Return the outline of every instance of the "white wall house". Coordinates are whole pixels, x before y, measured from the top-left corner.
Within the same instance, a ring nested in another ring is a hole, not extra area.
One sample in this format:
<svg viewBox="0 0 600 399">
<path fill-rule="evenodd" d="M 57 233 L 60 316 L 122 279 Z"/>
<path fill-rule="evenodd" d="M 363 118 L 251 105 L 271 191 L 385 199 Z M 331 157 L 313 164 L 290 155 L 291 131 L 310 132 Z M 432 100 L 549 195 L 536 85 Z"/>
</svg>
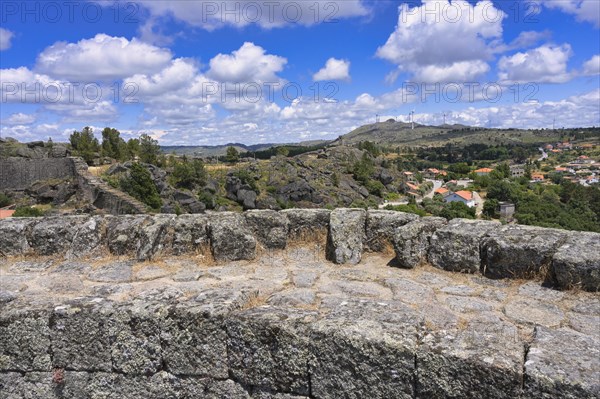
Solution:
<svg viewBox="0 0 600 399">
<path fill-rule="evenodd" d="M 449 203 L 450 202 L 462 202 L 469 207 L 474 207 L 476 206 L 474 198 L 472 192 L 464 191 L 457 191 L 445 197 L 445 202 Z"/>
</svg>

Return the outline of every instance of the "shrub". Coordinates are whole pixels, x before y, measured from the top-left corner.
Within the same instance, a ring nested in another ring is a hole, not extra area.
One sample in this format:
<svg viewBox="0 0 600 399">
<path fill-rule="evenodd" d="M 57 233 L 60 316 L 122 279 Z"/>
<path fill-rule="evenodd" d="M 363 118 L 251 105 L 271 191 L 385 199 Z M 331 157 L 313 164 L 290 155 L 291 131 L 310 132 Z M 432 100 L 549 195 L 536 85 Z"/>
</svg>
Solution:
<svg viewBox="0 0 600 399">
<path fill-rule="evenodd" d="M 149 171 L 142 166 L 134 162 L 129 172 L 129 176 L 122 178 L 120 183 L 121 189 L 150 207 L 153 209 L 158 209 L 163 205 L 157 189 L 153 181 Z"/>
<path fill-rule="evenodd" d="M 45 212 L 38 208 L 28 207 L 18 207 L 13 215 L 13 217 L 43 217 L 45 214 Z"/>
<path fill-rule="evenodd" d="M 3 193 L 0 193 L 0 208 L 5 207 L 11 204 L 12 202 L 11 198 L 7 195 Z"/>
</svg>

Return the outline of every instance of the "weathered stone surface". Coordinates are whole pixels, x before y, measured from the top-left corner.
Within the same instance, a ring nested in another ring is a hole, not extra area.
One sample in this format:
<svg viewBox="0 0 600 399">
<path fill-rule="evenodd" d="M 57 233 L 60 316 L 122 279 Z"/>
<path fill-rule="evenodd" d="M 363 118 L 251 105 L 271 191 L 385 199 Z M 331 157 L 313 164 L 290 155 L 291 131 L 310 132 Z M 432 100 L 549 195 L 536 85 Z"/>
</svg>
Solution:
<svg viewBox="0 0 600 399">
<path fill-rule="evenodd" d="M 395 299 L 411 304 L 421 304 L 431 302 L 435 297 L 433 289 L 425 285 L 410 280 L 398 278 L 390 278 L 385 280 L 384 284 L 392 290 Z"/>
<path fill-rule="evenodd" d="M 174 255 L 193 254 L 208 248 L 209 244 L 208 230 L 209 231 L 208 217 L 204 215 L 182 215 L 173 220 L 173 232 L 172 251 Z"/>
<path fill-rule="evenodd" d="M 38 220 L 34 218 L 9 218 L 0 220 L 0 256 L 7 256 L 22 255 L 28 253 L 31 249 L 28 242 L 27 237 L 29 231 Z"/>
<path fill-rule="evenodd" d="M 528 353 L 525 364 L 525 391 L 530 398 L 550 399 L 558 398 L 573 399 L 591 399 L 600 397 L 600 348 L 600 342 L 596 339 L 565 328 L 557 330 L 552 330 L 538 325 L 535 330 L 535 336 Z"/>
<path fill-rule="evenodd" d="M 453 219 L 447 226 L 437 230 L 431 237 L 428 258 L 431 264 L 439 268 L 449 271 L 473 273 L 479 272 L 481 264 L 481 242 L 490 232 L 501 227 L 500 223 L 485 221 L 478 221 L 463 219 Z"/>
<path fill-rule="evenodd" d="M 155 215 L 154 217 L 148 218 L 139 231 L 139 242 L 136 253 L 136 257 L 138 261 L 144 261 L 152 259 L 156 255 L 166 250 L 169 246 L 167 239 L 167 230 L 174 219 L 174 217 L 169 215 Z"/>
<path fill-rule="evenodd" d="M 258 240 L 265 248 L 272 249 L 283 249 L 286 247 L 288 236 L 288 221 L 286 216 L 282 213 L 270 210 L 256 210 L 254 211 L 249 211 L 244 213 L 245 218 L 248 225 Z"/>
<path fill-rule="evenodd" d="M 292 277 L 292 281 L 295 286 L 299 288 L 308 288 L 313 287 L 315 283 L 319 276 L 317 272 L 313 271 L 307 271 L 301 270 L 293 273 Z"/>
<path fill-rule="evenodd" d="M 472 322 L 464 329 L 426 333 L 416 355 L 418 398 L 508 398 L 506 399 L 519 397 L 523 372 L 522 365 L 524 354 L 524 344 L 520 342 L 516 328 L 494 316 L 483 316 Z"/>
<path fill-rule="evenodd" d="M 330 219 L 331 211 L 323 209 L 287 209 L 280 212 L 287 217 L 288 221 L 289 231 L 291 238 L 300 237 L 307 235 L 309 236 L 316 232 L 328 230 Z"/>
<path fill-rule="evenodd" d="M 560 326 L 565 317 L 564 313 L 556 305 L 549 303 L 532 299 L 528 300 L 517 299 L 506 304 L 504 308 L 504 313 L 511 319 L 519 323 L 527 325 L 534 325 L 538 324 L 543 326 L 554 327 Z"/>
<path fill-rule="evenodd" d="M 55 389 L 56 385 L 52 383 L 52 373 L 48 372 L 32 372 L 24 375 L 14 372 L 0 373 L 0 391 L 3 399 L 28 399 L 55 398 Z"/>
<path fill-rule="evenodd" d="M 132 262 L 115 262 L 113 263 L 99 266 L 88 274 L 88 279 L 92 281 L 108 283 L 119 283 L 132 282 L 133 274 Z"/>
<path fill-rule="evenodd" d="M 472 298 L 459 296 L 449 296 L 446 298 L 446 302 L 451 309 L 457 312 L 464 313 L 483 312 L 492 310 L 493 308 L 491 305 L 483 301 Z"/>
<path fill-rule="evenodd" d="M 133 280 L 138 281 L 149 281 L 167 277 L 171 274 L 168 270 L 160 266 L 155 265 L 151 265 L 145 266 L 135 272 L 133 276 Z"/>
<path fill-rule="evenodd" d="M 416 215 L 407 213 L 381 210 L 370 210 L 367 212 L 366 227 L 366 240 L 364 244 L 366 250 L 377 252 L 382 252 L 387 248 L 391 247 L 396 229 L 420 218 Z"/>
<path fill-rule="evenodd" d="M 161 333 L 165 315 L 168 311 L 163 307 L 141 305 L 118 309 L 106 320 L 111 340 L 110 351 L 113 371 L 130 375 L 151 375 L 157 373 L 162 367 Z"/>
<path fill-rule="evenodd" d="M 165 319 L 163 328 L 162 339 L 163 357 L 165 366 L 170 373 L 182 375 L 208 376 L 214 378 L 224 379 L 228 377 L 227 364 L 227 339 L 224 324 L 224 317 L 228 307 L 211 315 L 204 306 L 198 305 L 196 306 L 177 306 L 171 309 Z M 212 293 L 205 293 L 202 301 L 208 303 L 214 301 L 217 306 L 221 301 Z"/>
<path fill-rule="evenodd" d="M 8 303 L 14 301 L 17 297 L 17 295 L 9 291 L 2 289 L 0 289 L 0 304 Z"/>
<path fill-rule="evenodd" d="M 33 226 L 30 238 L 30 245 L 38 255 L 53 255 L 67 252 L 82 225 L 89 219 L 85 216 L 71 216 L 69 217 L 52 217 L 40 219 L 40 221 Z"/>
<path fill-rule="evenodd" d="M 252 260 L 256 257 L 256 240 L 250 232 L 242 214 L 233 213 L 210 214 L 210 231 L 211 247 L 214 259 L 218 261 Z"/>
<path fill-rule="evenodd" d="M 44 271 L 50 268 L 55 262 L 51 259 L 47 260 L 25 261 L 16 262 L 10 267 L 9 271 L 17 273 L 38 272 Z"/>
<path fill-rule="evenodd" d="M 51 370 L 50 344 L 49 311 L 45 309 L 38 310 L 13 310 L 0 312 L 0 371 L 47 371 Z"/>
<path fill-rule="evenodd" d="M 315 304 L 316 298 L 315 292 L 311 290 L 307 289 L 296 289 L 288 291 L 280 292 L 275 294 L 269 299 L 268 303 L 274 306 L 284 307 L 289 306 L 293 307 L 302 306 L 310 306 Z"/>
<path fill-rule="evenodd" d="M 330 223 L 327 244 L 327 258 L 331 261 L 338 264 L 358 264 L 362 257 L 363 245 L 365 233 L 366 211 L 361 209 L 337 209 L 331 212 Z"/>
<path fill-rule="evenodd" d="M 567 235 L 566 231 L 527 226 L 509 225 L 491 231 L 488 237 L 484 238 L 482 245 L 482 255 L 484 266 L 484 274 L 491 278 L 529 278 L 546 273 L 550 268 L 552 257 L 557 249 L 564 241 Z"/>
<path fill-rule="evenodd" d="M 310 367 L 312 396 L 325 399 L 345 397 L 355 399 L 364 398 L 414 398 L 415 354 L 417 350 L 417 319 L 412 311 L 406 307 L 382 302 L 334 301 L 326 305 L 332 307 L 332 311 L 327 318 L 313 325 L 310 344 L 313 359 Z"/>
<path fill-rule="evenodd" d="M 600 234 L 596 233 L 573 232 L 569 236 L 564 244 L 558 249 L 553 258 L 552 263 L 552 269 L 559 287 L 565 288 L 580 287 L 585 290 L 590 291 L 600 291 Z"/>
<path fill-rule="evenodd" d="M 309 340 L 306 324 L 313 320 L 317 314 L 311 312 L 287 309 L 283 310 L 276 308 L 263 306 L 259 308 L 251 309 L 239 313 L 229 318 L 226 323 L 227 327 L 229 355 L 229 367 L 236 380 L 242 383 L 263 389 L 305 395 L 309 394 L 310 389 L 308 364 L 310 359 L 309 348 Z"/>
<path fill-rule="evenodd" d="M 427 262 L 427 254 L 429 249 L 431 237 L 436 230 L 446 225 L 447 223 L 446 219 L 434 217 L 425 217 L 411 222 L 396 229 L 393 238 L 393 243 L 396 256 L 397 265 L 404 268 L 413 268 L 423 263 Z"/>
<path fill-rule="evenodd" d="M 66 259 L 80 259 L 94 253 L 95 250 L 99 249 L 104 245 L 106 245 L 103 228 L 104 218 L 99 216 L 97 216 L 89 219 L 80 227 L 73 238 L 72 243 L 66 254 Z"/>
<path fill-rule="evenodd" d="M 108 247 L 111 253 L 119 256 L 136 254 L 138 249 L 140 246 L 140 238 L 142 227 L 148 216 L 142 215 L 134 215 L 130 216 L 110 216 L 106 218 L 107 240 Z"/>
<path fill-rule="evenodd" d="M 53 367 L 72 370 L 85 371 L 101 371 L 110 372 L 112 368 L 110 333 L 110 326 L 108 322 L 112 317 L 114 313 L 112 306 L 87 302 L 82 301 L 60 306 L 54 309 L 52 320 L 50 327 L 53 358 Z"/>
</svg>

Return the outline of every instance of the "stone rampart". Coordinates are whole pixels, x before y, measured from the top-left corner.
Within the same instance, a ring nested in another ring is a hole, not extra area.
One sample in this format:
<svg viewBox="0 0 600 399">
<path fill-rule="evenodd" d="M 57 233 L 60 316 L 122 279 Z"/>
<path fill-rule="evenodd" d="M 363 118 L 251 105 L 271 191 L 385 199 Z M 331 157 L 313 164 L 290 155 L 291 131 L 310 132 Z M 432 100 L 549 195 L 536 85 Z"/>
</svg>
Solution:
<svg viewBox="0 0 600 399">
<path fill-rule="evenodd" d="M 560 287 L 598 288 L 599 235 L 462 220 L 447 221 L 387 211 L 297 210 L 174 216 L 170 215 L 88 216 L 0 220 L 0 262 L 0 390 L 2 398 L 220 399 L 447 398 L 591 399 L 600 396 L 600 300 L 597 293 L 549 289 L 526 279 L 547 275 Z M 393 256 L 389 248 L 396 248 L 394 268 L 386 264 Z"/>
<path fill-rule="evenodd" d="M 358 264 L 364 251 L 378 251 L 394 247 L 396 254 L 395 265 L 404 268 L 411 268 L 427 263 L 445 271 L 480 274 L 493 279 L 507 278 L 522 279 L 542 278 L 561 289 L 580 288 L 589 291 L 600 291 L 600 234 L 568 231 L 517 225 L 504 226 L 495 222 L 458 219 L 448 222 L 438 218 L 419 218 L 413 215 L 390 211 L 367 211 L 359 209 L 315 210 L 296 209 L 281 211 L 251 211 L 244 213 L 227 212 L 177 216 L 173 215 L 88 216 L 60 217 L 37 219 L 10 219 L 0 221 L 0 252 L 9 257 L 28 253 L 47 256 L 65 253 L 68 258 L 84 257 L 104 249 L 115 255 L 132 257 L 142 262 L 161 255 L 184 255 L 207 251 L 218 261 L 253 260 L 260 249 L 273 250 L 285 249 L 290 238 L 321 232 L 328 238 L 323 247 L 329 261 L 339 264 Z"/>
</svg>

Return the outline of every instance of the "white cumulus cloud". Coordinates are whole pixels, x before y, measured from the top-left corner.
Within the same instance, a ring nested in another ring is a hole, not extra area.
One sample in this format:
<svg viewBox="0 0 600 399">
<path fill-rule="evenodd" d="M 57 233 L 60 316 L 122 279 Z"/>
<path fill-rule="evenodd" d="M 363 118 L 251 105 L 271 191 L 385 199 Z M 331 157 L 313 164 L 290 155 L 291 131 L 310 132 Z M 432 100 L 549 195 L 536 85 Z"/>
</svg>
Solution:
<svg viewBox="0 0 600 399">
<path fill-rule="evenodd" d="M 423 82 L 463 82 L 473 80 L 489 70 L 486 62 L 491 59 L 494 52 L 494 47 L 499 45 L 502 35 L 502 21 L 505 17 L 504 13 L 495 7 L 491 1 L 485 0 L 473 5 L 464 0 L 423 0 L 423 5 L 411 8 L 408 4 L 402 4 L 399 8 L 399 19 L 395 30 L 390 36 L 385 44 L 378 49 L 376 55 L 397 65 L 399 71 L 408 72 Z M 392 79 L 398 76 L 393 73 L 389 75 Z"/>
<path fill-rule="evenodd" d="M 578 21 L 581 21 L 593 23 L 596 27 L 600 27 L 600 1 L 596 0 L 541 0 L 544 6 L 550 9 L 558 9 L 568 14 L 574 15 Z"/>
<path fill-rule="evenodd" d="M 592 76 L 595 75 L 599 75 L 600 73 L 600 55 L 595 55 L 589 60 L 584 63 L 583 67 L 583 71 L 584 75 Z"/>
<path fill-rule="evenodd" d="M 526 82 L 547 83 L 563 83 L 568 81 L 572 78 L 572 74 L 567 71 L 567 63 L 572 54 L 571 46 L 567 43 L 559 46 L 555 45 L 546 45 L 524 52 L 519 52 L 511 56 L 506 56 L 501 58 L 498 63 L 499 77 L 501 81 L 522 83 Z"/>
<path fill-rule="evenodd" d="M 296 25 L 309 26 L 324 23 L 333 23 L 340 19 L 365 16 L 370 15 L 370 10 L 364 5 L 362 0 L 319 0 L 305 1 L 283 0 L 278 1 L 262 0 L 224 0 L 220 1 L 202 0 L 142 0 L 138 2 L 148 8 L 154 17 L 171 16 L 178 20 L 210 31 L 227 26 L 242 27 L 250 25 L 257 25 L 265 29 Z"/>
<path fill-rule="evenodd" d="M 29 125 L 35 122 L 37 118 L 36 117 L 36 116 L 32 114 L 18 113 L 12 113 L 8 118 L 3 121 L 4 124 L 11 125 Z"/>
<path fill-rule="evenodd" d="M 333 58 L 329 58 L 326 63 L 324 67 L 312 76 L 314 81 L 328 81 L 335 80 L 348 81 L 351 79 L 349 69 L 350 71 L 350 61 Z"/>
<path fill-rule="evenodd" d="M 123 37 L 114 37 L 104 34 L 98 34 L 90 39 L 84 39 L 76 43 L 58 42 L 47 48 L 38 56 L 35 69 L 54 78 L 66 79 L 72 81 L 88 81 L 121 79 L 139 73 L 154 73 L 159 71 L 171 61 L 172 55 L 170 50 L 154 46 L 135 39 L 129 40 Z"/>
<path fill-rule="evenodd" d="M 210 60 L 210 67 L 207 76 L 220 82 L 232 82 L 236 83 L 245 82 L 255 82 L 259 83 L 268 82 L 279 82 L 280 78 L 276 74 L 282 71 L 284 67 L 287 63 L 287 59 L 279 56 L 266 54 L 266 50 L 250 42 L 245 42 L 240 49 L 234 51 L 230 54 L 219 54 Z"/>
<path fill-rule="evenodd" d="M 12 43 L 11 42 L 14 36 L 13 32 L 3 28 L 0 28 L 0 51 L 2 51 L 6 50 L 10 48 Z"/>
</svg>

